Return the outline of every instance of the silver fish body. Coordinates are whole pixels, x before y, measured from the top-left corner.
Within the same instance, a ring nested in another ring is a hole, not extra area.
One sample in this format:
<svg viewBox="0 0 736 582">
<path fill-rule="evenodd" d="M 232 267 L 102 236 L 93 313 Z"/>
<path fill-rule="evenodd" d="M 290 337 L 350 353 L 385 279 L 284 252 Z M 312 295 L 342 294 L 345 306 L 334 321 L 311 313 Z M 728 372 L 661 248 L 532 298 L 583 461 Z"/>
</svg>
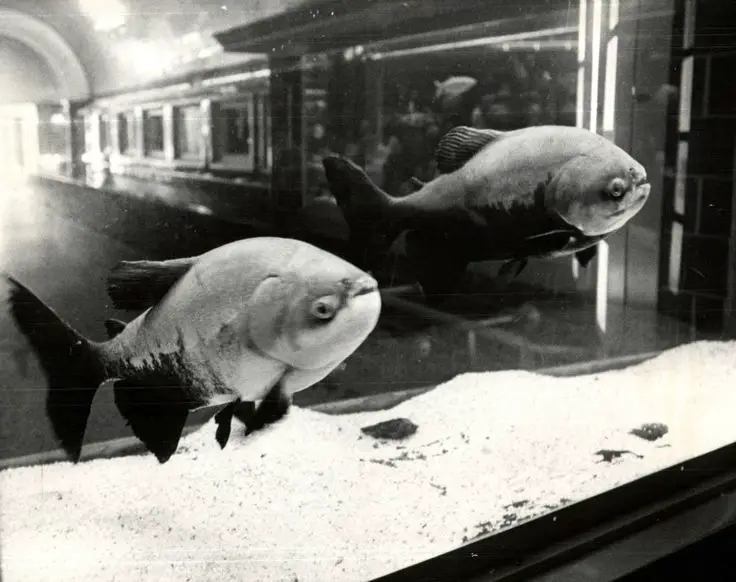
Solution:
<svg viewBox="0 0 736 582">
<path fill-rule="evenodd" d="M 382 308 L 377 283 L 371 276 L 346 261 L 309 244 L 291 239 L 264 237 L 234 242 L 197 257 L 160 262 L 123 263 L 110 275 L 111 298 L 137 295 L 146 289 L 160 287 L 162 297 L 127 325 L 108 326 L 112 336 L 107 342 L 93 342 L 78 335 L 15 280 L 11 280 L 11 307 L 16 320 L 35 348 L 49 379 L 48 415 L 63 445 L 74 459 L 78 459 L 92 395 L 102 381 L 114 378 L 116 404 L 138 437 L 164 463 L 175 451 L 188 411 L 201 407 L 231 403 L 263 401 L 261 418 L 256 410 L 255 424 L 265 425 L 264 417 L 283 417 L 294 394 L 321 380 L 358 348 L 375 326 Z M 38 322 L 40 312 L 49 326 L 60 330 L 59 336 L 49 346 L 29 322 Z M 55 359 L 53 350 L 71 337 L 76 355 L 66 368 Z M 76 420 L 69 417 L 69 404 L 75 404 L 81 415 Z M 85 390 L 69 391 L 71 379 Z M 88 373 L 75 366 L 87 363 Z"/>
<path fill-rule="evenodd" d="M 386 248 L 401 231 L 409 231 L 407 241 L 416 254 L 424 254 L 437 269 L 442 259 L 463 269 L 468 262 L 489 260 L 524 261 L 528 258 L 563 256 L 585 250 L 626 224 L 645 205 L 650 189 L 645 168 L 626 152 L 607 139 L 587 130 L 564 126 L 535 126 L 508 132 L 460 127 L 453 128 L 441 140 L 436 153 L 440 174 L 427 184 L 418 184 L 414 193 L 402 198 L 394 198 L 377 188 L 357 165 L 343 157 L 331 156 L 323 160 L 328 181 L 355 238 L 364 240 L 379 233 Z"/>
<path fill-rule="evenodd" d="M 288 392 L 292 394 L 313 384 L 331 371 L 361 344 L 376 324 L 381 305 L 376 280 L 342 259 L 301 241 L 263 237 L 229 244 L 196 258 L 191 267 L 159 303 L 142 314 L 119 335 L 100 347 L 113 372 L 123 361 L 126 368 L 143 366 L 158 354 L 171 353 L 172 349 L 183 356 L 189 373 L 214 392 L 212 396 L 231 396 L 248 400 L 261 399 L 270 386 L 270 378 L 288 374 Z M 335 317 L 310 332 L 304 318 L 294 319 L 299 301 L 336 295 L 340 301 Z M 328 324 L 333 333 L 327 333 Z"/>
</svg>

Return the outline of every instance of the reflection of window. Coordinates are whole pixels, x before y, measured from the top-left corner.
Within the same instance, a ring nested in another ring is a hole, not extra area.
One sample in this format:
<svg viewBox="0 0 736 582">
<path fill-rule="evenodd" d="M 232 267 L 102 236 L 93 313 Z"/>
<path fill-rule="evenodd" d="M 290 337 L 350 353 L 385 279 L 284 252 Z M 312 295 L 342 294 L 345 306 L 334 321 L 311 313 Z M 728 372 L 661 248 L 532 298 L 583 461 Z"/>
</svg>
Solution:
<svg viewBox="0 0 736 582">
<path fill-rule="evenodd" d="M 231 101 L 224 101 L 213 103 L 213 160 L 215 164 L 228 169 L 241 170 L 248 172 L 261 172 L 269 170 L 271 166 L 270 111 L 267 93 L 260 92 L 241 96 Z"/>
<path fill-rule="evenodd" d="M 175 157 L 181 159 L 198 159 L 200 152 L 200 143 L 202 135 L 201 130 L 201 115 L 199 105 L 191 105 L 174 108 Z"/>
<path fill-rule="evenodd" d="M 99 119 L 99 149 L 104 152 L 108 148 L 109 122 L 109 118 L 107 114 L 101 112 Z"/>
<path fill-rule="evenodd" d="M 163 112 L 160 108 L 156 110 L 148 110 L 144 112 L 143 124 L 144 130 L 144 146 L 146 155 L 152 155 L 156 156 L 163 155 L 164 151 L 164 135 Z"/>
<path fill-rule="evenodd" d="M 224 155 L 237 154 L 249 154 L 251 150 L 250 143 L 251 137 L 250 116 L 252 118 L 251 103 L 246 102 L 222 107 L 221 113 L 224 131 Z"/>
<path fill-rule="evenodd" d="M 257 156 L 258 160 L 257 165 L 262 170 L 267 170 L 271 168 L 272 162 L 272 149 L 270 144 L 271 126 L 270 111 L 268 95 L 265 94 L 255 95 L 256 120 L 257 124 L 256 130 L 257 136 Z"/>
<path fill-rule="evenodd" d="M 99 147 L 99 138 L 97 120 L 99 118 L 94 115 L 85 115 L 84 122 L 85 145 L 87 151 L 93 151 Z"/>
<path fill-rule="evenodd" d="M 216 158 L 218 162 L 229 167 L 250 171 L 255 170 L 254 113 L 254 101 L 252 95 L 240 99 L 236 102 L 223 102 L 216 108 L 215 121 L 215 132 Z"/>
<path fill-rule="evenodd" d="M 66 153 L 67 135 L 68 129 L 64 125 L 54 122 L 54 116 L 56 113 L 49 116 L 47 120 L 41 122 L 39 132 L 39 152 L 42 154 L 56 154 L 63 155 Z"/>
<path fill-rule="evenodd" d="M 130 154 L 135 151 L 136 141 L 136 128 L 134 115 L 132 111 L 118 114 L 117 120 L 118 130 L 118 142 L 119 152 L 122 154 Z"/>
</svg>

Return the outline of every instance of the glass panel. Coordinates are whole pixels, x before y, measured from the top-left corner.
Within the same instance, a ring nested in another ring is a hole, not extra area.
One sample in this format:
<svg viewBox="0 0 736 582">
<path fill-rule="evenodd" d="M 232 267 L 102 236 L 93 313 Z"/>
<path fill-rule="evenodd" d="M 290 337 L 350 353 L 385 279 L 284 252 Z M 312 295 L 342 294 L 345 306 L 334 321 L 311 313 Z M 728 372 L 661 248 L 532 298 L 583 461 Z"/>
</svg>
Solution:
<svg viewBox="0 0 736 582">
<path fill-rule="evenodd" d="M 117 124 L 121 152 L 140 151 L 205 161 L 173 176 L 154 160 L 122 159 L 111 180 L 120 196 L 81 193 L 74 183 L 5 190 L 0 245 L 3 268 L 26 282 L 55 312 L 9 284 L 0 358 L 8 373 L 0 399 L 5 414 L 5 458 L 61 447 L 52 427 L 64 426 L 84 447 L 83 462 L 3 474 L 2 542 L 16 579 L 61 576 L 52 563 L 34 559 L 65 537 L 64 555 L 83 547 L 84 563 L 70 562 L 66 579 L 120 576 L 235 579 L 246 560 L 258 560 L 258 579 L 364 580 L 587 500 L 610 493 L 625 510 L 621 485 L 736 440 L 731 414 L 736 292 L 734 221 L 735 103 L 724 78 L 734 60 L 722 52 L 725 40 L 687 17 L 718 23 L 717 3 L 585 1 L 562 6 L 561 14 L 500 18 L 504 3 L 426 1 L 413 4 L 418 21 L 463 27 L 374 42 L 407 24 L 390 22 L 364 47 L 339 46 L 384 13 L 356 22 L 352 10 L 334 12 L 347 25 L 332 33 L 320 22 L 319 54 L 271 58 L 273 94 L 229 68 L 225 80 L 208 71 L 193 82 L 151 91 L 145 116 L 122 111 Z M 73 156 L 66 117 L 52 107 L 24 130 L 18 158 L 37 150 Z M 334 257 L 310 261 L 319 251 L 292 252 L 298 243 L 273 240 L 251 253 L 206 253 L 233 239 L 246 246 L 261 233 L 305 240 L 354 264 L 361 278 Z M 109 317 L 132 319 L 157 301 L 192 260 L 198 263 L 155 308 L 129 327 Z M 88 423 L 84 411 L 105 374 L 115 373 L 124 380 L 95 397 Z M 98 463 L 85 461 L 115 451 L 118 439 L 140 454 Z M 271 191 L 241 174 L 272 169 Z M 683 68 L 683 34 L 695 45 L 693 66 Z M 57 320 L 55 313 L 100 343 L 88 344 Z M 548 535 L 575 520 L 543 519 Z M 277 425 L 253 437 L 249 431 L 278 417 Z M 669 347 L 670 352 L 639 367 L 638 361 Z M 133 433 L 125 414 L 151 430 Z M 142 103 L 139 95 L 114 97 L 113 102 Z M 182 425 L 203 430 L 177 440 Z M 205 512 L 171 512 L 193 502 Z M 270 194 L 272 212 L 255 215 Z M 59 399 L 47 402 L 49 377 Z M 175 104 L 172 137 L 166 111 Z M 135 435 L 150 435 L 147 452 Z M 266 405 L 250 417 L 249 402 Z M 402 3 L 381 2 L 388 14 Z M 43 459 L 67 459 L 61 449 Z M 541 12 L 550 3 L 528 2 Z M 455 15 L 454 5 L 474 14 Z"/>
<path fill-rule="evenodd" d="M 86 114 L 83 119 L 84 127 L 85 151 L 92 152 L 100 151 L 100 145 L 98 129 L 99 128 L 98 121 L 98 116 L 94 114 Z"/>
<path fill-rule="evenodd" d="M 41 155 L 62 155 L 65 153 L 69 137 L 69 123 L 66 117 L 60 109 L 52 108 L 45 108 L 40 110 L 39 147 L 39 151 Z"/>
<path fill-rule="evenodd" d="M 109 116 L 105 113 L 101 113 L 99 117 L 99 138 L 100 150 L 106 153 L 109 145 Z"/>
<path fill-rule="evenodd" d="M 343 127 L 336 127 L 335 119 L 340 104 L 334 104 L 332 110 L 333 116 L 329 117 L 328 96 L 330 84 L 340 77 L 332 64 L 334 60 L 330 56 L 322 54 L 305 57 L 304 62 L 305 70 L 303 76 L 303 109 L 305 134 L 304 139 L 306 150 L 306 204 L 321 196 L 331 196 L 324 179 L 321 160 L 324 155 L 332 151 L 343 152 L 340 142 L 344 137 Z M 342 77 L 343 87 L 341 93 L 349 91 L 349 81 Z"/>
<path fill-rule="evenodd" d="M 137 150 L 137 126 L 134 112 L 130 111 L 118 114 L 118 141 L 120 153 L 126 155 L 133 155 Z"/>
<path fill-rule="evenodd" d="M 200 155 L 202 139 L 202 119 L 200 105 L 191 105 L 189 106 L 176 107 L 174 110 L 175 150 L 177 158 L 186 159 L 198 159 Z"/>
<path fill-rule="evenodd" d="M 143 113 L 144 135 L 144 146 L 146 155 L 159 157 L 164 155 L 164 133 L 163 110 L 148 110 Z"/>
<path fill-rule="evenodd" d="M 230 168 L 251 171 L 255 169 L 254 113 L 253 98 L 249 95 L 235 102 L 221 102 L 216 109 L 215 124 L 216 161 Z"/>
</svg>

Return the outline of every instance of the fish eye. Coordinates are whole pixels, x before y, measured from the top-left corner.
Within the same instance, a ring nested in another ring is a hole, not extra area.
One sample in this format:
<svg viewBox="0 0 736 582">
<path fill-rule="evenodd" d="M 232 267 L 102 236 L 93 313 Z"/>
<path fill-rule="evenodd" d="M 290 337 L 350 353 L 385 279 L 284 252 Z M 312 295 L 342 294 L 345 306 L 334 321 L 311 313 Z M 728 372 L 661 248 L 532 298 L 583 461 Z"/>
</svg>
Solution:
<svg viewBox="0 0 736 582">
<path fill-rule="evenodd" d="M 318 299 L 312 303 L 311 310 L 311 314 L 316 318 L 322 320 L 329 320 L 333 318 L 337 312 L 338 304 L 337 298 L 334 296 L 326 296 Z"/>
<path fill-rule="evenodd" d="M 623 197 L 626 193 L 627 185 L 623 180 L 616 178 L 618 179 L 614 179 L 610 186 L 609 191 L 610 195 L 615 199 L 619 199 Z"/>
</svg>

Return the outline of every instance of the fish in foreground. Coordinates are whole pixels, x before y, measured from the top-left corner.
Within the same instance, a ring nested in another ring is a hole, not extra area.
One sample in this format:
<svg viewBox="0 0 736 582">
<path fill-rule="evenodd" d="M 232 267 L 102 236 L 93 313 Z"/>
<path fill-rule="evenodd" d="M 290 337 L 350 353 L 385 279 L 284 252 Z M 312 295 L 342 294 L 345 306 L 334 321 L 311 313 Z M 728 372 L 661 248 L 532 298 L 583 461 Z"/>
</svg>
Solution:
<svg viewBox="0 0 736 582">
<path fill-rule="evenodd" d="M 107 288 L 116 308 L 146 310 L 129 324 L 107 319 L 108 341 L 98 343 L 81 336 L 22 284 L 7 275 L 10 308 L 13 318 L 36 352 L 49 383 L 46 410 L 56 436 L 71 459 L 78 462 L 95 391 L 105 380 L 114 379 L 115 403 L 135 434 L 162 464 L 176 451 L 189 411 L 203 407 L 225 405 L 216 416 L 218 442 L 223 449 L 228 440 L 233 414 L 245 422 L 248 434 L 280 419 L 287 413 L 293 394 L 323 379 L 360 346 L 375 327 L 382 307 L 376 279 L 348 262 L 307 243 L 291 239 L 264 237 L 237 241 L 195 257 L 166 261 L 121 262 L 111 273 Z"/>
<path fill-rule="evenodd" d="M 500 274 L 506 274 L 517 264 L 517 276 L 531 257 L 546 258 L 575 254 L 582 266 L 586 266 L 595 257 L 596 243 L 622 227 L 641 210 L 649 196 L 650 188 L 644 167 L 610 140 L 588 130 L 564 126 L 536 126 L 507 132 L 458 126 L 452 129 L 441 140 L 436 151 L 438 176 L 426 183 L 414 180 L 414 192 L 403 198 L 395 198 L 378 188 L 360 167 L 343 156 L 331 155 L 323 159 L 327 180 L 350 229 L 351 242 L 386 252 L 400 232 L 407 231 L 407 253 L 418 272 L 438 290 L 446 288 L 459 278 L 471 261 L 504 260 Z"/>
</svg>

